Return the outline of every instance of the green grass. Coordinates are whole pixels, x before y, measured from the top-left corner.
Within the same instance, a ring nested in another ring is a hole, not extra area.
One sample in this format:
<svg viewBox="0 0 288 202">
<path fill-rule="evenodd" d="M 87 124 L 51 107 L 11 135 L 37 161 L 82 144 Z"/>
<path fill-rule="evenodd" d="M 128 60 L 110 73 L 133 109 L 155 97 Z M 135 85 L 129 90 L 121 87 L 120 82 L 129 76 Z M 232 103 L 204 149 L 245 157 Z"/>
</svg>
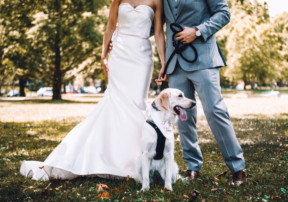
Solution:
<svg viewBox="0 0 288 202">
<path fill-rule="evenodd" d="M 256 116 L 248 119 L 233 119 L 234 125 L 238 139 L 242 142 L 242 146 L 246 160 L 246 171 L 248 175 L 246 186 L 235 187 L 230 185 L 231 173 L 225 165 L 218 147 L 207 125 L 198 125 L 199 139 L 208 140 L 200 145 L 205 161 L 201 173 L 201 177 L 194 182 L 180 181 L 173 185 L 173 192 L 163 191 L 164 184 L 161 180 L 151 184 L 151 190 L 145 193 L 139 192 L 141 185 L 136 183 L 132 180 L 111 180 L 98 178 L 84 177 L 69 181 L 53 180 L 49 182 L 39 182 L 24 178 L 19 172 L 20 161 L 30 159 L 43 161 L 47 156 L 59 143 L 62 139 L 80 120 L 67 119 L 60 122 L 52 121 L 17 123 L 0 122 L 0 201 L 15 201 L 32 200 L 37 201 L 45 199 L 52 201 L 74 200 L 78 201 L 85 200 L 93 201 L 102 199 L 98 184 L 108 185 L 109 199 L 114 200 L 143 201 L 184 201 L 200 201 L 204 199 L 210 201 L 244 201 L 248 200 L 257 201 L 266 201 L 271 200 L 288 201 L 288 195 L 288 118 L 287 114 L 282 114 L 277 118 L 262 117 Z M 186 166 L 182 159 L 182 153 L 179 142 L 176 142 L 175 157 L 180 169 L 180 173 L 184 174 Z M 218 176 L 225 171 L 228 171 L 226 175 Z"/>
</svg>

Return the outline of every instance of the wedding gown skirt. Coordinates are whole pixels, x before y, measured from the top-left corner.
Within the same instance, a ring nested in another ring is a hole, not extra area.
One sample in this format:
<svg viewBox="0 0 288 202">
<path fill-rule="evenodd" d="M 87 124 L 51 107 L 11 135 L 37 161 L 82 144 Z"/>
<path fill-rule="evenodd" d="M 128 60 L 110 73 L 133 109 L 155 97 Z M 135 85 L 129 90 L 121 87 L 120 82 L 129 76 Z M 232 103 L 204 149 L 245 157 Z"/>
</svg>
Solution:
<svg viewBox="0 0 288 202">
<path fill-rule="evenodd" d="M 145 121 L 144 112 L 146 108 L 146 104 L 149 85 L 151 79 L 153 66 L 151 44 L 148 38 L 154 13 L 150 7 L 146 6 L 141 6 L 134 8 L 129 4 L 125 3 L 120 5 L 118 17 L 119 25 L 117 32 L 115 32 L 113 40 L 113 49 L 110 54 L 108 62 L 109 66 L 108 81 L 108 86 L 104 96 L 89 116 L 75 127 L 68 134 L 63 140 L 47 158 L 44 162 L 34 161 L 22 161 L 20 171 L 22 175 L 37 180 L 62 179 L 72 179 L 79 176 L 93 175 L 102 176 L 135 177 L 135 162 L 140 153 L 140 142 L 141 128 Z"/>
</svg>

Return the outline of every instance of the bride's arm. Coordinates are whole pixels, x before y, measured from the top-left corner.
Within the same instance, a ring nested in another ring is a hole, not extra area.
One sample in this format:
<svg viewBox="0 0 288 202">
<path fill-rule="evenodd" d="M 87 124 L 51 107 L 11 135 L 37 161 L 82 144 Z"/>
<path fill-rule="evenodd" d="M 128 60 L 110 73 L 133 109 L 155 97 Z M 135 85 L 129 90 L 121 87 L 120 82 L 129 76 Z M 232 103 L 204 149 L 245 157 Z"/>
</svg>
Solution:
<svg viewBox="0 0 288 202">
<path fill-rule="evenodd" d="M 104 34 L 102 48 L 101 61 L 106 75 L 107 77 L 108 69 L 108 62 L 106 58 L 108 53 L 109 48 L 109 44 L 111 40 L 114 31 L 115 31 L 118 19 L 118 9 L 120 2 L 120 0 L 112 0 L 112 3 L 110 7 L 109 17 L 108 22 L 105 33 Z"/>
<path fill-rule="evenodd" d="M 162 23 L 163 15 L 163 0 L 155 0 L 156 6 L 154 21 L 154 25 L 155 29 L 154 34 L 155 32 L 155 40 L 157 48 L 160 58 L 162 68 L 161 68 L 158 79 L 159 80 L 155 80 L 159 82 L 166 80 L 166 74 L 164 79 L 161 78 L 164 71 L 165 65 L 165 39 L 163 27 L 163 21 Z"/>
</svg>

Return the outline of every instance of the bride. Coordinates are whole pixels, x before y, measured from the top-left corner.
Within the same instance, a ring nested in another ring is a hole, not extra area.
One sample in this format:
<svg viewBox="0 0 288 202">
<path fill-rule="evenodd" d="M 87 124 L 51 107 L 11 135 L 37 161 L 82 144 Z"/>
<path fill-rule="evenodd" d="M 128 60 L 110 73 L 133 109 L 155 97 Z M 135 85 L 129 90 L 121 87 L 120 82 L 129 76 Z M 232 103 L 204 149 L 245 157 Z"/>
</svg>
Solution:
<svg viewBox="0 0 288 202">
<path fill-rule="evenodd" d="M 72 179 L 80 176 L 93 175 L 103 177 L 135 177 L 135 165 L 136 159 L 140 154 L 140 134 L 142 125 L 145 121 L 144 112 L 146 108 L 146 104 L 149 84 L 151 79 L 153 68 L 152 53 L 151 44 L 149 40 L 151 26 L 153 21 L 155 26 L 155 38 L 156 44 L 162 65 L 161 71 L 164 71 L 165 61 L 165 42 L 162 21 L 163 10 L 162 0 L 113 0 L 111 5 L 108 24 L 106 30 L 103 41 L 102 56 L 102 62 L 105 72 L 108 77 L 108 86 L 104 96 L 89 116 L 75 127 L 68 134 L 63 140 L 47 158 L 44 162 L 34 161 L 22 161 L 20 171 L 22 175 L 37 180 L 62 179 Z M 111 38 L 113 41 L 113 47 L 108 60 L 106 59 L 109 49 L 109 45 Z M 118 23 L 118 28 L 115 32 L 117 21 Z"/>
</svg>

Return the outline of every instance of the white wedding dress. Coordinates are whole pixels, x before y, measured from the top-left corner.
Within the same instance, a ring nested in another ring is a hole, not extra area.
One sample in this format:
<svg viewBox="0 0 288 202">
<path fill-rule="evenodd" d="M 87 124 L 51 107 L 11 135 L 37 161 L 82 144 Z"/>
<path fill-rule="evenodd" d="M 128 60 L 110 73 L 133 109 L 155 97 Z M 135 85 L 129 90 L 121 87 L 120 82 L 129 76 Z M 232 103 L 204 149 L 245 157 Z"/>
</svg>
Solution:
<svg viewBox="0 0 288 202">
<path fill-rule="evenodd" d="M 37 180 L 62 179 L 71 179 L 81 176 L 93 175 L 105 177 L 122 177 L 135 177 L 135 165 L 137 157 L 140 155 L 140 146 L 141 126 L 145 123 L 144 110 L 145 112 L 149 85 L 151 80 L 153 67 L 151 42 L 149 40 L 150 31 L 154 15 L 153 9 L 149 6 L 143 5 L 134 8 L 128 3 L 123 3 L 119 5 L 118 22 L 118 28 L 113 37 L 113 49 L 110 54 L 108 62 L 109 66 L 108 81 L 108 86 L 104 96 L 89 116 L 70 131 L 63 140 L 47 158 L 44 162 L 34 161 L 22 161 L 20 171 L 22 175 Z"/>
</svg>

